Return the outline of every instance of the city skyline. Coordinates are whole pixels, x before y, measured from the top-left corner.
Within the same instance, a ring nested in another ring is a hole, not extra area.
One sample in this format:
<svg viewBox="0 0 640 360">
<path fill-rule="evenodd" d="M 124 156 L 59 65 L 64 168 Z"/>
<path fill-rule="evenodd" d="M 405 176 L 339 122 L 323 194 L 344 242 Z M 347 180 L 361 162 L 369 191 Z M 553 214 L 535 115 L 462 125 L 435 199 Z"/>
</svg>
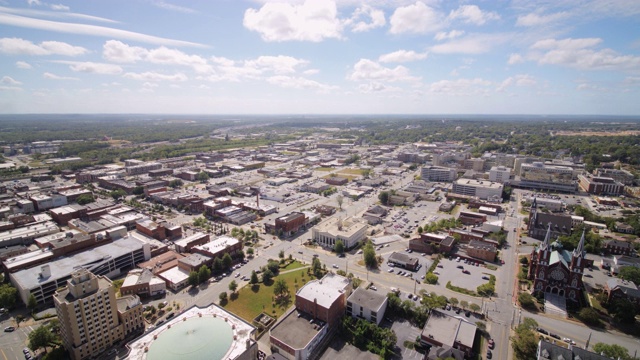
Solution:
<svg viewBox="0 0 640 360">
<path fill-rule="evenodd" d="M 640 108 L 637 100 L 640 87 L 640 34 L 637 30 L 640 3 L 632 1 L 471 1 L 261 1 L 169 2 L 156 0 L 101 2 L 28 0 L 4 2 L 0 7 L 0 65 L 0 113 L 146 113 L 231 114 L 587 114 L 638 115 Z"/>
</svg>

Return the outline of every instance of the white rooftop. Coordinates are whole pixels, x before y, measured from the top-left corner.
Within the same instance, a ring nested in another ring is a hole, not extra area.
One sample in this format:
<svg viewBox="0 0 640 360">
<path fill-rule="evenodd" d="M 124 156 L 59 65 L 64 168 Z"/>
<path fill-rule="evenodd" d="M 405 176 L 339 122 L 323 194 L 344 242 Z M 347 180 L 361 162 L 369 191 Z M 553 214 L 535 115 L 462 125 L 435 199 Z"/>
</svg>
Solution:
<svg viewBox="0 0 640 360">
<path fill-rule="evenodd" d="M 329 273 L 322 278 L 323 279 L 310 281 L 297 291 L 296 296 L 302 297 L 312 302 L 316 300 L 319 305 L 325 308 L 328 308 L 345 292 L 349 285 L 349 280 L 345 277 L 331 273 Z"/>
<path fill-rule="evenodd" d="M 175 266 L 171 268 L 170 269 L 158 274 L 158 276 L 160 276 L 165 279 L 174 284 L 177 284 L 187 280 L 189 276 L 188 272 L 184 270 L 179 268 L 178 266 Z"/>
</svg>

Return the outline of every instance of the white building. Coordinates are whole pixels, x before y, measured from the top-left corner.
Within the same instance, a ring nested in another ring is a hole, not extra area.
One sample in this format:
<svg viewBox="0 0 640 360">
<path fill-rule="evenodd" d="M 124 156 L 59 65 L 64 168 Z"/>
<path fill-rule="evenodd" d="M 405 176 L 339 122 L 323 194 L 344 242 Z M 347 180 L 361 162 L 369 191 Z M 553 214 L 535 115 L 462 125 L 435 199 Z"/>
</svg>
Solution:
<svg viewBox="0 0 640 360">
<path fill-rule="evenodd" d="M 495 182 L 475 180 L 473 179 L 461 178 L 454 182 L 452 189 L 453 193 L 470 196 L 474 196 L 483 199 L 501 199 L 502 197 L 503 185 Z"/>
<path fill-rule="evenodd" d="M 368 290 L 358 287 L 347 300 L 347 314 L 355 318 L 361 318 L 379 325 L 384 317 L 388 302 L 388 298 L 384 295 L 371 290 Z"/>
<path fill-rule="evenodd" d="M 504 183 L 508 181 L 509 181 L 511 172 L 509 168 L 502 166 L 495 166 L 490 169 L 489 174 L 489 180 L 493 182 Z"/>
<path fill-rule="evenodd" d="M 346 248 L 349 249 L 353 247 L 359 242 L 365 239 L 368 226 L 366 222 L 354 219 L 347 219 L 343 220 L 339 218 L 331 218 L 325 222 L 315 226 L 312 230 L 312 239 L 322 246 L 328 248 L 333 248 L 337 240 L 342 240 Z"/>
</svg>

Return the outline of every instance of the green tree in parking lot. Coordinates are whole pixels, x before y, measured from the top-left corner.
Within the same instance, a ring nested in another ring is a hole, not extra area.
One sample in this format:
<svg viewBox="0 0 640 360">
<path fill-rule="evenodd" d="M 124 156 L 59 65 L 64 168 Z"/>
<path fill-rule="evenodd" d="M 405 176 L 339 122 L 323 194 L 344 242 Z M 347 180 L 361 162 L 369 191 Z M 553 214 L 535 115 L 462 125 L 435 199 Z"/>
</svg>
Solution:
<svg viewBox="0 0 640 360">
<path fill-rule="evenodd" d="M 426 274 L 425 278 L 425 282 L 428 284 L 437 284 L 438 280 L 439 280 L 438 276 L 434 274 L 431 272 L 430 272 Z"/>
<path fill-rule="evenodd" d="M 449 301 L 453 307 L 457 307 L 458 303 L 459 305 L 459 300 L 457 298 L 453 297 L 452 296 L 449 300 Z"/>
<path fill-rule="evenodd" d="M 380 201 L 382 205 L 387 205 L 389 201 L 389 192 L 387 191 L 383 191 L 379 193 L 378 198 Z"/>
<path fill-rule="evenodd" d="M 466 300 L 462 300 L 460 303 L 460 307 L 464 310 L 466 310 L 466 309 L 469 305 L 469 304 Z"/>
<path fill-rule="evenodd" d="M 43 347 L 45 354 L 47 351 L 46 347 L 50 345 L 55 339 L 55 338 L 49 327 L 45 325 L 42 325 L 30 333 L 29 333 L 28 337 L 29 341 L 29 345 L 28 345 L 31 350 L 36 351 Z"/>
<path fill-rule="evenodd" d="M 478 312 L 481 308 L 480 306 L 474 303 L 471 303 L 469 306 L 471 311 L 475 312 L 473 313 L 478 313 Z"/>
</svg>

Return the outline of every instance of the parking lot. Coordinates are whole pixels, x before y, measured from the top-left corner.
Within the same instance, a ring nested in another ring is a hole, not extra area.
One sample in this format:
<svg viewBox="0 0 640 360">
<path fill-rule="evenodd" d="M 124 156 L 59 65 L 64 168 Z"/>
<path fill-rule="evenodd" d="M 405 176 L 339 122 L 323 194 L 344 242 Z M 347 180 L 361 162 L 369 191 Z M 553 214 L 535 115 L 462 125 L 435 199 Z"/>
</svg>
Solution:
<svg viewBox="0 0 640 360">
<path fill-rule="evenodd" d="M 404 319 L 397 319 L 392 323 L 386 320 L 381 323 L 382 326 L 389 327 L 396 333 L 397 339 L 396 345 L 400 351 L 398 356 L 394 357 L 394 359 L 413 359 L 418 360 L 423 359 L 424 355 L 414 350 L 405 347 L 403 342 L 407 341 L 414 342 L 421 333 L 421 329 L 414 326 Z"/>
<path fill-rule="evenodd" d="M 391 211 L 387 219 L 389 219 L 391 223 L 384 228 L 389 232 L 397 234 L 404 234 L 409 235 L 414 233 L 418 226 L 423 226 L 429 223 L 438 221 L 442 218 L 447 218 L 452 216 L 448 214 L 438 213 L 439 202 L 422 201 L 418 201 L 409 209 L 405 209 L 399 208 Z"/>
<path fill-rule="evenodd" d="M 488 270 L 482 266 L 478 266 L 467 264 L 462 260 L 458 263 L 456 260 L 442 259 L 439 264 L 436 270 L 438 272 L 439 280 L 438 286 L 446 287 L 447 282 L 451 281 L 452 285 L 470 290 L 475 291 L 478 286 L 487 283 L 490 275 L 495 275 L 493 272 Z M 463 270 L 469 272 L 463 274 Z M 484 276 L 487 279 L 483 279 Z"/>
</svg>

